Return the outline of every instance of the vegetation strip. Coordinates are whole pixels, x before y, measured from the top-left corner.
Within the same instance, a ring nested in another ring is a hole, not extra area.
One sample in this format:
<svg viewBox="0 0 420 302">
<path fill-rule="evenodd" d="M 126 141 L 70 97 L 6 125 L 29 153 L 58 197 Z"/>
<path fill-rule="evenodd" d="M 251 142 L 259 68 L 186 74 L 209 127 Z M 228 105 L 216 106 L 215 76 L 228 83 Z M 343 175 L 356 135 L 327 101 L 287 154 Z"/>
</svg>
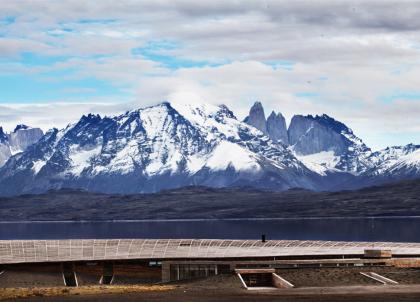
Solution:
<svg viewBox="0 0 420 302">
<path fill-rule="evenodd" d="M 0 289 L 0 300 L 4 300 L 22 298 L 38 296 L 41 297 L 53 296 L 74 295 L 113 294 L 118 294 L 134 292 L 166 291 L 175 289 L 175 286 L 159 285 L 144 285 L 122 286 L 115 285 L 113 286 L 84 286 L 72 288 L 64 287 L 55 287 L 33 288 L 6 288 Z"/>
</svg>

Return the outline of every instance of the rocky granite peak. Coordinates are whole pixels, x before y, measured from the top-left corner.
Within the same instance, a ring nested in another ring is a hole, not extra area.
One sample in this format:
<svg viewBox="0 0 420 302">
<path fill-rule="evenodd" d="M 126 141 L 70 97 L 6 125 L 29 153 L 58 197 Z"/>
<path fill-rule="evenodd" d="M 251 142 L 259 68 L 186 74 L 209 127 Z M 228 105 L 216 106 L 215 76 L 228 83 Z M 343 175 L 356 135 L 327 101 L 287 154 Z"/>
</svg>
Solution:
<svg viewBox="0 0 420 302">
<path fill-rule="evenodd" d="M 272 112 L 267 119 L 267 131 L 269 136 L 272 140 L 276 142 L 280 142 L 286 145 L 288 145 L 289 144 L 286 123 L 284 116 L 280 113 L 276 114 L 273 110 Z"/>
<path fill-rule="evenodd" d="M 251 108 L 249 112 L 249 115 L 245 118 L 244 122 L 256 128 L 261 131 L 265 134 L 268 134 L 267 129 L 267 124 L 265 116 L 264 109 L 261 103 L 261 102 L 256 101 L 254 104 Z"/>
</svg>

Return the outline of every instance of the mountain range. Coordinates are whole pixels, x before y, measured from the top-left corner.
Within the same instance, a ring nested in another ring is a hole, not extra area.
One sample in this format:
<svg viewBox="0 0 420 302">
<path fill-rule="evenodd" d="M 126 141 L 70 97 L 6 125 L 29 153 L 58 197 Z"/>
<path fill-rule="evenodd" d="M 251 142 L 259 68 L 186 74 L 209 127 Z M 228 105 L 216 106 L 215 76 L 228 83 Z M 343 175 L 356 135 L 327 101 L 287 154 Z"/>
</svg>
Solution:
<svg viewBox="0 0 420 302">
<path fill-rule="evenodd" d="M 266 120 L 263 105 L 258 102 L 254 104 L 244 121 L 237 119 L 232 111 L 223 105 L 172 103 L 165 102 L 157 105 L 130 111 L 114 117 L 103 117 L 92 114 L 82 116 L 79 120 L 62 129 L 51 129 L 41 137 L 30 141 L 16 153 L 11 152 L 5 163 L 0 169 L 0 195 L 13 195 L 44 192 L 50 189 L 77 188 L 106 193 L 131 193 L 156 192 L 165 189 L 189 186 L 228 187 L 248 186 L 278 191 L 297 187 L 316 191 L 350 189 L 397 180 L 420 178 L 420 145 L 397 146 L 374 152 L 344 124 L 326 115 L 309 116 L 295 115 L 287 129 L 283 114 L 272 112 Z M 0 146 L 11 145 L 7 135 L 0 131 Z"/>
</svg>

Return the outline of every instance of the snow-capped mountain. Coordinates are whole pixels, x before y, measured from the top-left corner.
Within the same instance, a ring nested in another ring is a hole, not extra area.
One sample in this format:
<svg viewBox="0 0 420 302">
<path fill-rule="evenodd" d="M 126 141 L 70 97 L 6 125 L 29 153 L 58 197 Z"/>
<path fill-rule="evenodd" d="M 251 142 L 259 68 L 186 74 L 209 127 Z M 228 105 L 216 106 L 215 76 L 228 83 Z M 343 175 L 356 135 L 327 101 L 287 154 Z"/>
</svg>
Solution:
<svg viewBox="0 0 420 302">
<path fill-rule="evenodd" d="M 251 108 L 249 116 L 242 122 L 224 105 L 165 103 L 132 111 L 113 117 L 106 117 L 90 114 L 61 130 L 52 129 L 23 151 L 11 156 L 0 170 L 0 195 L 12 195 L 38 192 L 66 187 L 113 193 L 155 192 L 163 189 L 194 185 L 218 187 L 235 186 L 250 186 L 275 190 L 282 190 L 297 187 L 315 190 L 337 190 L 350 187 L 357 187 L 392 180 L 420 177 L 420 147 L 413 145 L 402 147 L 393 147 L 373 153 L 348 127 L 328 116 L 294 116 L 288 129 L 281 113 L 272 113 L 266 121 L 262 103 L 257 103 Z M 13 141 L 25 141 L 22 134 L 13 138 L 12 134 L 4 134 L 0 127 L 0 147 Z M 26 131 L 30 128 L 21 126 L 13 132 Z"/>
<path fill-rule="evenodd" d="M 244 121 L 263 132 L 273 141 L 280 142 L 286 146 L 298 160 L 310 170 L 322 177 L 318 188 L 335 189 L 363 186 L 368 178 L 370 185 L 388 180 L 396 180 L 420 177 L 420 147 L 412 144 L 402 147 L 391 147 L 380 151 L 374 152 L 344 124 L 327 115 L 311 116 L 294 115 L 288 128 L 281 113 L 273 112 L 266 121 L 263 106 L 259 101 L 252 106 L 248 116 Z"/>
<path fill-rule="evenodd" d="M 325 176 L 329 173 L 350 173 L 356 175 L 360 174 L 372 168 L 372 164 L 368 158 L 371 156 L 371 150 L 365 145 L 361 139 L 355 136 L 352 130 L 342 123 L 335 120 L 327 115 L 317 116 L 308 115 L 308 116 L 297 115 L 293 116 L 289 128 L 286 127 L 285 119 L 281 113 L 272 112 L 268 118 L 265 118 L 264 109 L 260 102 L 256 102 L 251 108 L 249 114 L 245 119 L 244 122 L 258 129 L 269 137 L 272 141 L 281 143 L 288 147 L 291 152 L 309 169 L 318 174 Z"/>
<path fill-rule="evenodd" d="M 32 128 L 22 124 L 21 125 L 17 125 L 13 132 L 9 133 L 5 133 L 2 127 L 0 127 L 0 167 L 13 155 L 22 152 L 29 146 L 37 142 L 43 135 L 42 129 L 36 128 Z"/>
<path fill-rule="evenodd" d="M 74 187 L 103 192 L 152 192 L 162 189 L 190 185 L 203 185 L 219 187 L 237 185 L 251 185 L 274 189 L 285 189 L 293 187 L 302 187 L 317 189 L 313 174 L 282 145 L 272 141 L 260 131 L 245 123 L 239 121 L 227 107 L 223 106 L 176 104 L 163 103 L 158 105 L 133 111 L 114 117 L 101 117 L 97 115 L 85 115 L 77 122 L 61 130 L 53 129 L 25 151 L 12 157 L 0 171 L 0 194 L 11 195 L 27 192 L 40 192 L 51 188 Z"/>
<path fill-rule="evenodd" d="M 414 178 L 420 175 L 420 145 L 409 144 L 405 146 L 397 146 L 389 147 L 383 150 L 375 152 L 369 158 L 373 164 L 372 170 L 365 174 L 371 176 L 379 176 L 391 178 L 406 178 L 404 179 Z"/>
<path fill-rule="evenodd" d="M 354 135 L 352 130 L 342 123 L 324 114 L 321 116 L 314 116 L 310 115 L 306 116 L 297 115 L 292 118 L 288 131 L 290 148 L 297 157 L 309 168 L 324 176 L 327 172 L 343 172 L 358 175 L 363 173 L 371 168 L 372 164 L 369 158 L 372 153 L 371 149 L 366 146 L 361 139 Z"/>
</svg>

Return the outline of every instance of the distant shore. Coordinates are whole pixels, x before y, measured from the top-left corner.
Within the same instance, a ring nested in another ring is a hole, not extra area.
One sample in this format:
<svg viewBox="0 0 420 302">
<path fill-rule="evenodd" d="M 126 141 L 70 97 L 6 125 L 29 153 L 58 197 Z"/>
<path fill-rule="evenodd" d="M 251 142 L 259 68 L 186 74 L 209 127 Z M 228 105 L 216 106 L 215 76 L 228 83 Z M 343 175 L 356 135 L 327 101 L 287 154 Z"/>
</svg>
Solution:
<svg viewBox="0 0 420 302">
<path fill-rule="evenodd" d="M 150 221 L 182 220 L 259 219 L 294 219 L 375 217 L 413 217 L 420 216 L 420 180 L 389 184 L 352 191 L 330 192 L 316 192 L 298 189 L 280 192 L 273 192 L 247 188 L 223 188 L 189 187 L 164 191 L 153 194 L 113 195 L 68 189 L 49 192 L 42 194 L 0 198 L 0 211 L 1 221 Z"/>
</svg>

